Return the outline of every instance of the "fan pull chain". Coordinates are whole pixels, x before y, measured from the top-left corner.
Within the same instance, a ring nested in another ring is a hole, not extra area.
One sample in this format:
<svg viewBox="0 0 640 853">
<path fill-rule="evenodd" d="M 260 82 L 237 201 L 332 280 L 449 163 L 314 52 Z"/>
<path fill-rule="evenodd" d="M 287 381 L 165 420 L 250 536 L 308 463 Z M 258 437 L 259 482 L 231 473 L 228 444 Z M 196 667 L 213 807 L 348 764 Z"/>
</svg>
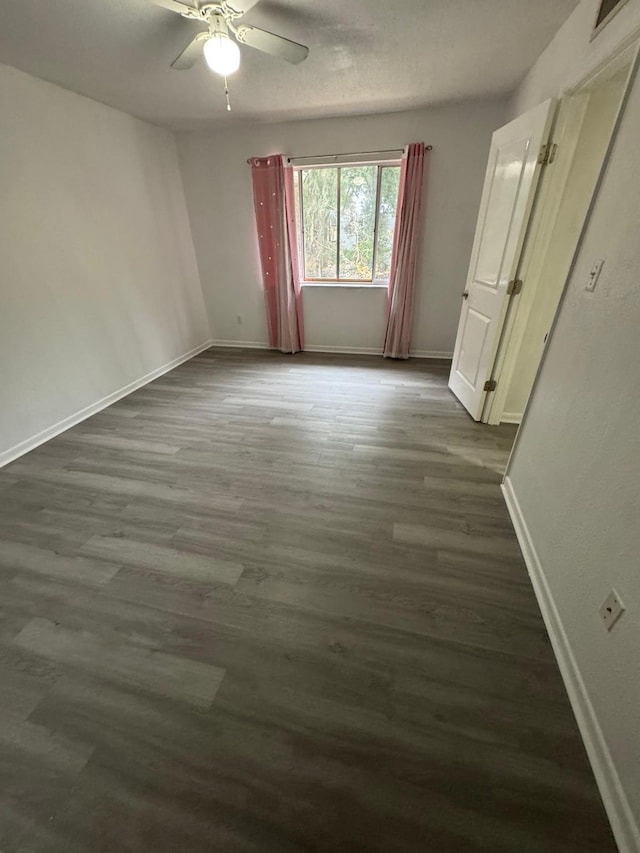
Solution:
<svg viewBox="0 0 640 853">
<path fill-rule="evenodd" d="M 227 111 L 231 111 L 231 108 L 229 96 L 229 92 L 227 78 L 225 75 L 224 80 L 225 91 L 226 101 L 226 107 Z"/>
</svg>

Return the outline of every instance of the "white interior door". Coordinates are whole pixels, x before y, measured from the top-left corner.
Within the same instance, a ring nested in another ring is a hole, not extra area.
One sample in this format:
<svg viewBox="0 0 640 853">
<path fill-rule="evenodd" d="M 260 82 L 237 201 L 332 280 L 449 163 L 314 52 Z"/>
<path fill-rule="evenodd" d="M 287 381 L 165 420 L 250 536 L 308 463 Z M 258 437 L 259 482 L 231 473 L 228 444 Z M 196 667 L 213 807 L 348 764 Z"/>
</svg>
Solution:
<svg viewBox="0 0 640 853">
<path fill-rule="evenodd" d="M 506 310 L 508 285 L 515 277 L 543 159 L 541 152 L 549 136 L 556 101 L 548 100 L 495 132 L 493 136 L 468 276 L 463 301 L 449 382 L 449 386 L 475 420 L 480 420 L 486 396 L 485 384 L 490 377 Z"/>
</svg>

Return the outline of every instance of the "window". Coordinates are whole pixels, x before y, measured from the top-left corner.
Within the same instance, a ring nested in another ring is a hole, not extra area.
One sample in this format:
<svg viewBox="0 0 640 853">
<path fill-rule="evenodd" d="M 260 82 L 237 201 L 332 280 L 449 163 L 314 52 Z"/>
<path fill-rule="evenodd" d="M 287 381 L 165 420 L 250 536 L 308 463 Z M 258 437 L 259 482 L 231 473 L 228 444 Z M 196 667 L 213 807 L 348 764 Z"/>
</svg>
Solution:
<svg viewBox="0 0 640 853">
<path fill-rule="evenodd" d="M 294 170 L 296 193 L 300 266 L 304 281 L 314 282 L 368 283 L 387 282 L 389 277 L 400 173 L 400 164 L 379 164 L 303 167 Z"/>
</svg>

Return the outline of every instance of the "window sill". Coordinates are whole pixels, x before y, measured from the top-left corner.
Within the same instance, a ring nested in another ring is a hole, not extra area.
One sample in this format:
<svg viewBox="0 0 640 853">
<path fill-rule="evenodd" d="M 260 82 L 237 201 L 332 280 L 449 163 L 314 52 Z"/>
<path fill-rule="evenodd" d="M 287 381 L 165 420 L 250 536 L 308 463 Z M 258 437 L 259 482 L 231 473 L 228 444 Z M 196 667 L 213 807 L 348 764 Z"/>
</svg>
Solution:
<svg viewBox="0 0 640 853">
<path fill-rule="evenodd" d="M 381 282 L 365 283 L 359 283 L 336 282 L 328 281 L 324 282 L 304 281 L 299 283 L 302 288 L 336 288 L 352 290 L 357 289 L 388 289 L 388 283 Z"/>
</svg>

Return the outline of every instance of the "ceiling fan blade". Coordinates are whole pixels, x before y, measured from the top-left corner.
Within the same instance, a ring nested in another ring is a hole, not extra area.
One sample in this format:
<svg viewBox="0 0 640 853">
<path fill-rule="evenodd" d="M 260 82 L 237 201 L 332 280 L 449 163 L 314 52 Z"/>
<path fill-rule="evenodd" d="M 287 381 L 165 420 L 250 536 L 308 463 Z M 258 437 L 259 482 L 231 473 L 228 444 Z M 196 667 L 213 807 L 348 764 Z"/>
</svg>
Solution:
<svg viewBox="0 0 640 853">
<path fill-rule="evenodd" d="M 208 39 L 209 35 L 208 31 L 204 31 L 197 34 L 193 40 L 189 44 L 175 60 L 171 63 L 171 67 L 176 70 L 186 70 L 192 68 L 201 55 L 204 42 Z"/>
<path fill-rule="evenodd" d="M 227 0 L 226 5 L 236 12 L 240 15 L 244 15 L 260 1 L 258 0 Z"/>
<path fill-rule="evenodd" d="M 236 31 L 236 35 L 239 42 L 271 55 L 295 64 L 302 62 L 308 56 L 309 48 L 303 45 L 256 27 L 245 25 L 239 25 Z"/>
<path fill-rule="evenodd" d="M 178 0 L 152 0 L 153 3 L 158 6 L 182 15 L 185 12 L 193 11 L 194 5 L 189 2 L 178 2 Z"/>
</svg>

